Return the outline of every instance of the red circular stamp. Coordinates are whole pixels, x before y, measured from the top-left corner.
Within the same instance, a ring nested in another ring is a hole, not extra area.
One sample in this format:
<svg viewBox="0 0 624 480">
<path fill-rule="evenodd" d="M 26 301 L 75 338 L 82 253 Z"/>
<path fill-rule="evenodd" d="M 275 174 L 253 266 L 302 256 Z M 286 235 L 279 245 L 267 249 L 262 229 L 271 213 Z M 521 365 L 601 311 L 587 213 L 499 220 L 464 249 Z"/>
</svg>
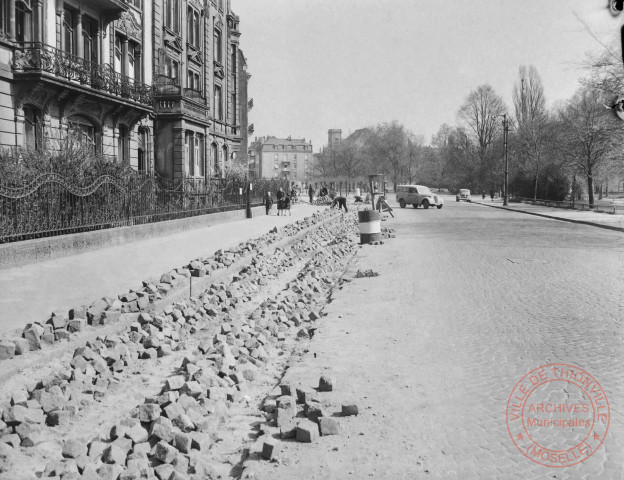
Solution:
<svg viewBox="0 0 624 480">
<path fill-rule="evenodd" d="M 506 417 L 508 431 L 515 445 L 523 455 L 534 462 L 545 466 L 558 468 L 571 466 L 586 460 L 601 446 L 607 435 L 610 419 L 610 411 L 608 401 L 604 391 L 595 378 L 581 368 L 565 364 L 549 364 L 537 368 L 526 374 L 514 387 L 507 402 Z"/>
</svg>

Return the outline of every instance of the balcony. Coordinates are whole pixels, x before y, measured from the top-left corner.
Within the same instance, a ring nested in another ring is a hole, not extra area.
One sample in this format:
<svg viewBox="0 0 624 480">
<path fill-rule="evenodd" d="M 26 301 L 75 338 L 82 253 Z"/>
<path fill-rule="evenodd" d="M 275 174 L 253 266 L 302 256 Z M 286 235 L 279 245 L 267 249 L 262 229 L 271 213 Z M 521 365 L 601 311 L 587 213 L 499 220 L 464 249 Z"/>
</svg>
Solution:
<svg viewBox="0 0 624 480">
<path fill-rule="evenodd" d="M 184 88 L 179 85 L 179 79 L 160 75 L 155 78 L 153 94 L 156 100 L 155 105 L 155 109 L 157 114 L 162 117 L 177 116 L 183 115 L 208 124 L 209 105 L 207 105 L 205 95 L 200 91 L 189 88 Z"/>
<path fill-rule="evenodd" d="M 14 52 L 13 69 L 17 77 L 27 74 L 50 74 L 57 78 L 126 100 L 152 107 L 152 88 L 147 85 L 113 71 L 110 66 L 97 64 L 42 43 L 26 43 Z"/>
</svg>

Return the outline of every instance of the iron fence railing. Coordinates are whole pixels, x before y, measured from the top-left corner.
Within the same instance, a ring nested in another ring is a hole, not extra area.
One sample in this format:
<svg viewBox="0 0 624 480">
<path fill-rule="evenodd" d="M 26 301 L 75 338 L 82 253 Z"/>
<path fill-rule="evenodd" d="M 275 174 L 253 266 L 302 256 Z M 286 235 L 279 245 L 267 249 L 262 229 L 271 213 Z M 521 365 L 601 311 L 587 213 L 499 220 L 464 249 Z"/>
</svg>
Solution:
<svg viewBox="0 0 624 480">
<path fill-rule="evenodd" d="M 25 42 L 15 52 L 13 62 L 13 69 L 17 72 L 44 72 L 89 86 L 94 89 L 104 91 L 117 96 L 150 106 L 152 105 L 152 90 L 150 86 L 118 73 L 113 70 L 110 65 L 104 65 L 92 62 L 46 44 L 34 42 Z"/>
<path fill-rule="evenodd" d="M 535 199 L 513 196 L 511 201 L 549 207 L 573 209 L 584 211 L 591 211 L 615 214 L 620 214 L 624 213 L 624 204 L 618 204 L 612 201 L 596 200 L 592 206 L 589 202 L 581 200 L 569 200 L 559 201 L 551 200 Z"/>
<path fill-rule="evenodd" d="M 191 178 L 175 181 L 154 176 L 137 175 L 121 179 L 108 176 L 99 177 L 89 185 L 75 185 L 60 175 L 50 173 L 41 175 L 28 184 L 22 185 L 0 183 L 0 243 L 4 243 L 51 236 L 124 226 L 136 225 L 208 214 L 225 210 L 246 208 L 248 193 L 250 205 L 260 205 L 267 191 L 275 192 L 278 187 L 287 188 L 287 183 L 278 179 L 254 180 L 249 191 L 249 183 L 243 180 L 216 178 Z"/>
</svg>

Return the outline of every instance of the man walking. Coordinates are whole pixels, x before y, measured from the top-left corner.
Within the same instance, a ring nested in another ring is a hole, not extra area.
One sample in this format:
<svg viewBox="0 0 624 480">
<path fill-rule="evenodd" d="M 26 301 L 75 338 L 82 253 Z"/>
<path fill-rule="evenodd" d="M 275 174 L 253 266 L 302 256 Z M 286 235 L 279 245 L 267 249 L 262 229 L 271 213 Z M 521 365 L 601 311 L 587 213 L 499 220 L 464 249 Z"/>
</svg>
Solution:
<svg viewBox="0 0 624 480">
<path fill-rule="evenodd" d="M 310 184 L 308 190 L 309 200 L 311 205 L 313 202 L 314 193 L 314 189 L 312 185 L 312 184 Z"/>
</svg>

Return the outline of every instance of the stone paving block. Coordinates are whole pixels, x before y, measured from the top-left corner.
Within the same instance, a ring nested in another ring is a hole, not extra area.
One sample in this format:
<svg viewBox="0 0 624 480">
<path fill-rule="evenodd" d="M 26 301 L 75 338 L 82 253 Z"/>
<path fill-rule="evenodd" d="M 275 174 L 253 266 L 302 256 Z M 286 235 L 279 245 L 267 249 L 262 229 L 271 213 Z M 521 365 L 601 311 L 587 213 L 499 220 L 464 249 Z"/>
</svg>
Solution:
<svg viewBox="0 0 624 480">
<path fill-rule="evenodd" d="M 14 339 L 13 342 L 15 346 L 15 355 L 23 355 L 29 352 L 30 350 L 30 343 L 27 339 L 23 338 L 18 338 L 20 339 Z"/>
<path fill-rule="evenodd" d="M 19 436 L 21 440 L 21 446 L 26 447 L 33 447 L 44 441 L 44 437 L 43 430 L 40 428 L 35 426 L 31 426 L 27 423 L 23 423 L 15 427 L 15 431 Z"/>
<path fill-rule="evenodd" d="M 266 460 L 276 460 L 280 454 L 281 448 L 281 443 L 276 439 L 265 435 L 265 437 L 269 437 L 263 440 L 262 452 L 261 453 L 262 457 Z"/>
<path fill-rule="evenodd" d="M 205 389 L 199 382 L 195 381 L 186 382 L 180 390 L 180 392 L 185 394 L 191 397 L 197 398 L 203 394 L 205 394 Z"/>
<path fill-rule="evenodd" d="M 185 380 L 184 376 L 180 375 L 178 375 L 167 378 L 165 382 L 165 386 L 166 390 L 180 390 L 184 385 L 186 381 Z"/>
<path fill-rule="evenodd" d="M 16 353 L 16 347 L 14 342 L 10 341 L 0 341 L 0 360 L 9 359 L 14 357 Z"/>
<path fill-rule="evenodd" d="M 347 404 L 342 404 L 342 406 L 341 410 L 342 416 L 355 416 L 359 414 L 358 408 L 356 404 L 349 403 Z"/>
<path fill-rule="evenodd" d="M 86 326 L 86 319 L 82 318 L 75 318 L 68 321 L 67 328 L 68 331 L 73 333 L 83 331 Z"/>
<path fill-rule="evenodd" d="M 279 427 L 280 435 L 281 439 L 291 439 L 296 437 L 297 427 L 299 421 L 294 418 L 287 422 L 283 425 Z"/>
<path fill-rule="evenodd" d="M 63 445 L 62 453 L 63 457 L 67 458 L 71 458 L 75 459 L 83 455 L 86 456 L 88 451 L 87 444 L 84 440 L 80 439 L 68 439 Z"/>
<path fill-rule="evenodd" d="M 160 441 L 154 446 L 153 451 L 153 456 L 160 461 L 164 463 L 169 464 L 175 459 L 177 455 L 177 451 L 174 447 L 163 441 Z"/>
<path fill-rule="evenodd" d="M 335 383 L 335 379 L 333 377 L 327 376 L 321 376 L 319 382 L 318 390 L 322 392 L 330 392 L 334 390 Z"/>
<path fill-rule="evenodd" d="M 102 456 L 102 461 L 110 464 L 125 465 L 126 457 L 126 451 L 117 445 L 111 444 L 104 449 Z"/>
<path fill-rule="evenodd" d="M 179 433 L 175 435 L 173 445 L 177 450 L 183 453 L 190 453 L 192 442 L 192 437 L 188 434 L 183 433 Z"/>
<path fill-rule="evenodd" d="M 150 430 L 150 435 L 167 443 L 171 441 L 173 437 L 173 425 L 170 419 L 165 417 L 161 416 L 154 421 L 151 425 Z"/>
<path fill-rule="evenodd" d="M 105 464 L 100 466 L 97 470 L 97 474 L 99 475 L 99 480 L 117 480 L 123 470 L 119 464 Z M 84 478 L 84 471 L 83 476 Z"/>
<path fill-rule="evenodd" d="M 96 440 L 90 442 L 89 446 L 88 455 L 89 458 L 94 460 L 100 458 L 107 447 L 106 443 Z"/>
<path fill-rule="evenodd" d="M 325 436 L 330 435 L 339 435 L 339 424 L 334 418 L 330 417 L 322 417 L 319 424 L 320 430 L 321 435 Z"/>
<path fill-rule="evenodd" d="M 49 426 L 54 426 L 65 425 L 69 422 L 72 417 L 72 413 L 70 411 L 62 410 L 56 410 L 49 413 L 46 418 L 46 424 Z"/>
<path fill-rule="evenodd" d="M 132 440 L 133 444 L 146 442 L 148 439 L 148 431 L 139 424 L 129 428 L 125 435 L 126 437 Z"/>
<path fill-rule="evenodd" d="M 144 404 L 140 405 L 139 410 L 139 418 L 141 422 L 151 422 L 160 417 L 161 413 L 161 409 L 160 405 L 151 403 L 149 404 Z"/>
<path fill-rule="evenodd" d="M 318 425 L 306 419 L 299 422 L 296 428 L 296 438 L 297 442 L 306 443 L 312 443 L 316 441 L 319 436 L 319 432 Z"/>
</svg>

